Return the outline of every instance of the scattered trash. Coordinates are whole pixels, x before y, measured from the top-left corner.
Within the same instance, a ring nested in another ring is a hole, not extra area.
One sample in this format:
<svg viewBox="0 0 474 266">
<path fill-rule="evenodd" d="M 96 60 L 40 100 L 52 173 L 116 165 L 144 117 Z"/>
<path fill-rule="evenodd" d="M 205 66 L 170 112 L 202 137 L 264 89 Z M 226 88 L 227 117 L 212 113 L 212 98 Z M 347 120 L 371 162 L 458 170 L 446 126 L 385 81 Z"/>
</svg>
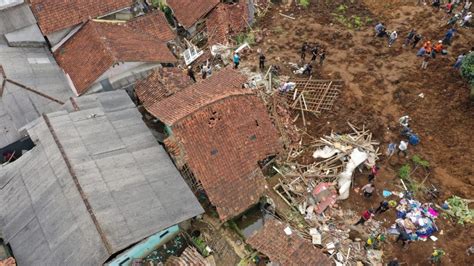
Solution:
<svg viewBox="0 0 474 266">
<path fill-rule="evenodd" d="M 285 234 L 287 235 L 291 235 L 292 233 L 292 231 L 290 227 L 286 227 L 284 230 Z"/>
<path fill-rule="evenodd" d="M 418 201 L 404 198 L 400 200 L 399 204 L 396 208 L 397 214 L 396 224 L 406 231 L 412 241 L 420 240 L 424 241 L 433 234 L 438 231 L 437 227 L 434 220 L 439 215 L 436 210 L 434 210 L 431 203 L 422 204 Z"/>
</svg>

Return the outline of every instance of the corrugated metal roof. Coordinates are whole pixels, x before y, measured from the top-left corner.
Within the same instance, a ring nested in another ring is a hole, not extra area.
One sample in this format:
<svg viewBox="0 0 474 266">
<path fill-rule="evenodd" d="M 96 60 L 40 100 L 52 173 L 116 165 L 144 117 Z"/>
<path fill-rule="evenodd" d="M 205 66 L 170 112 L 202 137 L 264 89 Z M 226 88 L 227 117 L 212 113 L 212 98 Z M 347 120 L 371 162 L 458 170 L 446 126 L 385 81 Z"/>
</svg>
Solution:
<svg viewBox="0 0 474 266">
<path fill-rule="evenodd" d="M 73 95 L 72 91 L 69 87 L 62 71 L 58 66 L 50 53 L 45 48 L 14 48 L 3 45 L 0 45 L 0 62 L 8 78 L 35 89 L 42 93 L 63 101 L 65 101 Z M 0 96 L 0 148 L 8 145 L 20 138 L 18 130 L 39 117 L 42 113 L 46 113 L 58 110 L 62 106 L 51 100 L 7 82 L 3 92 Z"/>
<path fill-rule="evenodd" d="M 96 265 L 102 263 L 111 255 L 163 229 L 200 214 L 203 210 L 162 147 L 156 141 L 142 120 L 141 115 L 123 90 L 85 96 L 75 99 L 76 112 L 72 103 L 67 103 L 62 111 L 51 113 L 33 123 L 28 131 L 37 146 L 18 160 L 0 170 L 0 223 L 6 239 L 11 245 L 19 265 L 41 264 L 50 265 Z M 85 208 L 90 205 L 90 212 Z"/>
</svg>

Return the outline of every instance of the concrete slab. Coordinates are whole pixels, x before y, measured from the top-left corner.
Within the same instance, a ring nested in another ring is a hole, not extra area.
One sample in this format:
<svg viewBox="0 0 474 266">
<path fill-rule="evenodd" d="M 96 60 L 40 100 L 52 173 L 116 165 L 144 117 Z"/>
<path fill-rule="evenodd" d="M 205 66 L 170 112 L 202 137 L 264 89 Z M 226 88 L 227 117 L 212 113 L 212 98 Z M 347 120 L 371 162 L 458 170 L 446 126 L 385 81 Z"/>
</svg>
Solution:
<svg viewBox="0 0 474 266">
<path fill-rule="evenodd" d="M 5 37 L 10 47 L 41 47 L 47 44 L 37 24 L 32 25 L 28 26 L 19 30 L 9 33 L 5 34 Z"/>
</svg>

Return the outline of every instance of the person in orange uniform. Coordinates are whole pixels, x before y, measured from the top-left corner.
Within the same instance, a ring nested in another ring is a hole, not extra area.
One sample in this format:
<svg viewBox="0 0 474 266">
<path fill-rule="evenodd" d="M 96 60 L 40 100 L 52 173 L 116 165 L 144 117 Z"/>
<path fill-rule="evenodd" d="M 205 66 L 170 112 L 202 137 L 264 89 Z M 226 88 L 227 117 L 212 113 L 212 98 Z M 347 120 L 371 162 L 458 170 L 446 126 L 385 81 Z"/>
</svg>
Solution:
<svg viewBox="0 0 474 266">
<path fill-rule="evenodd" d="M 441 40 L 434 46 L 434 51 L 437 53 L 441 53 L 443 49 L 444 48 Z"/>
</svg>

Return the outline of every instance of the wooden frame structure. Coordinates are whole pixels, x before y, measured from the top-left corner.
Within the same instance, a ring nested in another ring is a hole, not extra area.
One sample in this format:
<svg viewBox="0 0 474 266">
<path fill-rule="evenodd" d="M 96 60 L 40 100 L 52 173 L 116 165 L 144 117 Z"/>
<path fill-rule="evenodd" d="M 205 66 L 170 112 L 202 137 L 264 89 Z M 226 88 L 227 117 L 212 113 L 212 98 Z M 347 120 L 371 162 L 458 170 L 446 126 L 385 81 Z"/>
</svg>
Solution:
<svg viewBox="0 0 474 266">
<path fill-rule="evenodd" d="M 311 112 L 315 114 L 319 114 L 324 111 L 330 111 L 335 101 L 341 92 L 343 85 L 343 80 L 314 80 L 310 77 L 309 79 L 305 80 L 300 79 L 291 81 L 296 84 L 294 90 L 285 94 L 289 104 L 294 109 Z M 301 113 L 304 117 L 304 112 Z"/>
</svg>

